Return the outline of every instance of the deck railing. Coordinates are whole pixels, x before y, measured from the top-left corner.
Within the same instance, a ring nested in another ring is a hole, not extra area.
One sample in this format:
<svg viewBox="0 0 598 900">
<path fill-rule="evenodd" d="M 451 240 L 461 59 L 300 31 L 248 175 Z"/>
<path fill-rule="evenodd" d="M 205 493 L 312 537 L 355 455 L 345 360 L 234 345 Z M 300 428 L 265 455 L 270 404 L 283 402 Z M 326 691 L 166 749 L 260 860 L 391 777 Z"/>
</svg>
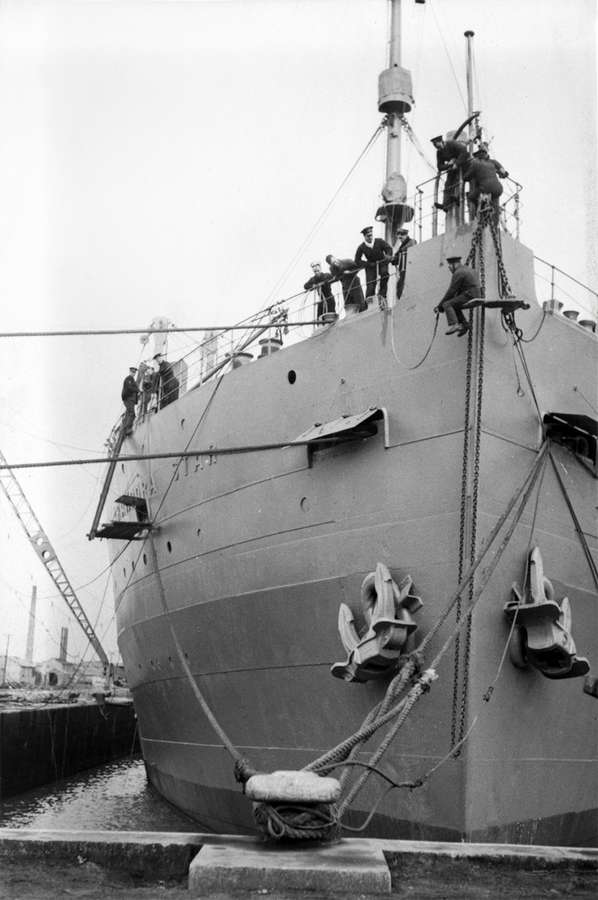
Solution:
<svg viewBox="0 0 598 900">
<path fill-rule="evenodd" d="M 435 205 L 443 195 L 444 176 L 437 175 L 417 185 L 410 202 L 415 212 L 412 225 L 412 236 L 420 243 L 443 232 L 442 226 L 445 213 L 439 210 Z M 504 189 L 500 199 L 500 221 L 502 228 L 518 240 L 520 236 L 520 196 L 523 186 L 509 177 L 502 180 Z M 453 225 L 462 225 L 471 221 L 469 207 L 467 202 L 465 181 L 460 180 L 454 189 L 459 201 L 448 214 Z"/>
<path fill-rule="evenodd" d="M 537 299 L 549 311 L 562 314 L 573 321 L 590 323 L 594 322 L 594 328 L 598 317 L 598 292 L 591 288 L 553 264 L 539 257 L 534 256 Z"/>
<path fill-rule="evenodd" d="M 318 298 L 315 291 L 299 293 L 239 323 L 246 326 L 243 330 L 225 329 L 211 332 L 191 350 L 171 364 L 180 384 L 178 396 L 195 389 L 216 376 L 253 360 L 258 360 L 275 352 L 278 347 L 301 342 L 323 326 L 316 324 Z M 558 267 L 535 256 L 536 293 L 539 303 L 550 312 L 559 312 L 593 330 L 598 316 L 598 293 Z M 438 211 L 432 206 L 441 188 L 437 177 L 417 186 L 414 203 L 415 215 L 413 224 L 418 242 L 424 241 L 438 232 Z M 506 178 L 512 188 L 501 205 L 501 222 L 515 238 L 519 238 L 519 197 L 521 185 Z M 137 422 L 160 409 L 162 399 L 159 392 L 141 398 L 137 411 Z M 344 302 L 340 284 L 336 281 L 332 286 L 338 315 L 344 315 Z M 106 444 L 110 451 L 114 449 L 123 417 L 114 426 Z M 395 275 L 392 266 L 388 289 L 389 297 L 394 297 Z M 460 207 L 466 217 L 466 202 Z"/>
</svg>

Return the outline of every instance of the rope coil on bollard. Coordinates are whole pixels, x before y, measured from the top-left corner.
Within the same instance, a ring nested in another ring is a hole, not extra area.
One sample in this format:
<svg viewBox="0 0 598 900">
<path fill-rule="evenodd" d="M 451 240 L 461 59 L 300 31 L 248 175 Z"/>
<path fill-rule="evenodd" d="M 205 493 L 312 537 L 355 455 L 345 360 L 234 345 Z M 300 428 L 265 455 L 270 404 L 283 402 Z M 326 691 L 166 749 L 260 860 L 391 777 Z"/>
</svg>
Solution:
<svg viewBox="0 0 598 900">
<path fill-rule="evenodd" d="M 255 822 L 262 833 L 273 840 L 291 839 L 332 841 L 340 839 L 341 829 L 337 804 L 320 803 L 316 804 L 291 804 L 287 802 L 274 803 L 261 802 L 254 804 L 253 813 Z"/>
</svg>

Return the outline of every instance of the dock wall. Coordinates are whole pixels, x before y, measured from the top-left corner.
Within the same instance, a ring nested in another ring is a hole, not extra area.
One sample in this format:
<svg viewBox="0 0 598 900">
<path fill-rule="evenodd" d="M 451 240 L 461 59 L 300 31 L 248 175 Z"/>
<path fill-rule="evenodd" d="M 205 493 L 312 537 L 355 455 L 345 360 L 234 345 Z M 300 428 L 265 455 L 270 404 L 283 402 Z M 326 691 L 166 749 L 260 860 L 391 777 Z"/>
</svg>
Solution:
<svg viewBox="0 0 598 900">
<path fill-rule="evenodd" d="M 135 712 L 132 703 L 100 706 L 92 703 L 75 703 L 0 711 L 0 800 L 128 755 L 138 749 Z"/>
</svg>

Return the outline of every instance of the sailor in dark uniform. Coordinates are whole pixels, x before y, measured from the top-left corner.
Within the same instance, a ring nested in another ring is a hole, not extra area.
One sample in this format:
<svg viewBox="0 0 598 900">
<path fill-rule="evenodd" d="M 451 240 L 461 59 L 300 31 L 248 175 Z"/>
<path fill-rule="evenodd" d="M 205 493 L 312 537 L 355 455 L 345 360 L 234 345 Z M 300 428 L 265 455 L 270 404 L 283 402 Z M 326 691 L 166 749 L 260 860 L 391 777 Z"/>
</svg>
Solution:
<svg viewBox="0 0 598 900">
<path fill-rule="evenodd" d="M 135 417 L 135 407 L 137 403 L 140 391 L 136 381 L 137 367 L 129 367 L 129 373 L 124 380 L 121 392 L 121 398 L 125 406 L 125 413 L 123 422 L 123 426 L 125 434 L 130 434 Z"/>
<path fill-rule="evenodd" d="M 407 250 L 418 243 L 409 236 L 409 232 L 407 228 L 401 228 L 397 233 L 400 242 L 397 247 L 391 261 L 397 268 L 397 273 L 396 294 L 397 300 L 401 298 L 404 287 L 406 275 L 407 259 Z"/>
<path fill-rule="evenodd" d="M 178 380 L 175 376 L 171 365 L 165 360 L 162 354 L 155 354 L 154 359 L 158 365 L 158 374 L 160 390 L 160 400 L 159 407 L 161 409 L 178 398 L 179 392 L 179 384 Z"/>
<path fill-rule="evenodd" d="M 470 213 L 470 219 L 474 218 L 477 212 L 478 201 L 481 194 L 487 194 L 491 197 L 494 221 L 498 223 L 500 210 L 499 199 L 504 189 L 497 176 L 504 178 L 508 177 L 508 173 L 498 161 L 490 158 L 487 147 L 483 146 L 473 154 L 473 160 L 469 163 L 465 172 L 465 177 L 469 182 L 470 187 L 467 196 Z"/>
<path fill-rule="evenodd" d="M 320 262 L 312 262 L 311 267 L 314 274 L 304 285 L 304 291 L 315 289 L 319 298 L 315 317 L 319 320 L 324 313 L 336 313 L 335 299 L 330 286 L 334 276 L 322 272 Z"/>
<path fill-rule="evenodd" d="M 363 292 L 359 276 L 359 270 L 354 261 L 347 258 L 341 259 L 337 258 L 332 255 L 327 255 L 326 260 L 329 266 L 330 272 L 334 280 L 340 280 L 342 288 L 346 315 L 361 312 L 367 309 L 367 303 L 364 298 Z"/>
<path fill-rule="evenodd" d="M 430 139 L 437 151 L 437 169 L 439 173 L 447 171 L 444 187 L 442 204 L 436 203 L 437 207 L 447 212 L 453 204 L 458 204 L 459 200 L 458 191 L 460 178 L 464 178 L 465 171 L 471 159 L 467 146 L 464 142 L 456 140 L 445 140 L 441 135 Z"/>
<path fill-rule="evenodd" d="M 451 282 L 447 291 L 434 312 L 445 312 L 449 327 L 446 334 L 457 333 L 460 337 L 468 331 L 469 326 L 463 314 L 461 307 L 470 300 L 481 296 L 481 289 L 477 273 L 467 266 L 461 264 L 461 256 L 447 257 L 447 263 L 452 274 Z"/>
<path fill-rule="evenodd" d="M 362 229 L 361 233 L 364 237 L 364 241 L 357 248 L 354 259 L 356 266 L 365 267 L 366 283 L 366 301 L 378 294 L 384 301 L 386 299 L 389 274 L 388 269 L 388 263 L 392 255 L 392 249 L 386 241 L 380 238 L 373 238 L 373 227 L 369 226 Z M 378 278 L 379 282 L 378 292 L 376 289 Z"/>
</svg>

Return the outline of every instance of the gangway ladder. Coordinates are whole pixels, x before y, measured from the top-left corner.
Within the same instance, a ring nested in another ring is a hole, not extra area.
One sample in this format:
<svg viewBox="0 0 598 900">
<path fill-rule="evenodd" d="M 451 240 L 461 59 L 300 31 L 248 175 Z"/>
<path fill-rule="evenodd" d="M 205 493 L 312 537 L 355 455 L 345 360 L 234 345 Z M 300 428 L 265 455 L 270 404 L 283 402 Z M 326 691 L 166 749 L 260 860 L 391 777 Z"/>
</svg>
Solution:
<svg viewBox="0 0 598 900">
<path fill-rule="evenodd" d="M 127 432 L 127 426 L 123 417 L 111 455 L 110 461 L 96 510 L 88 536 L 89 541 L 95 538 L 113 538 L 125 540 L 139 540 L 142 533 L 151 530 L 151 524 L 147 519 L 147 505 L 144 499 L 124 495 L 115 501 L 136 509 L 139 521 L 120 521 L 107 523 L 100 526 L 100 521 L 116 467 L 123 442 Z"/>
<path fill-rule="evenodd" d="M 75 593 L 51 543 L 34 512 L 11 469 L 3 467 L 0 471 L 0 484 L 24 529 L 31 545 L 79 624 L 85 633 L 89 641 L 104 667 L 106 674 L 111 666 L 108 657 Z M 0 462 L 5 466 L 10 465 L 0 450 Z"/>
</svg>

